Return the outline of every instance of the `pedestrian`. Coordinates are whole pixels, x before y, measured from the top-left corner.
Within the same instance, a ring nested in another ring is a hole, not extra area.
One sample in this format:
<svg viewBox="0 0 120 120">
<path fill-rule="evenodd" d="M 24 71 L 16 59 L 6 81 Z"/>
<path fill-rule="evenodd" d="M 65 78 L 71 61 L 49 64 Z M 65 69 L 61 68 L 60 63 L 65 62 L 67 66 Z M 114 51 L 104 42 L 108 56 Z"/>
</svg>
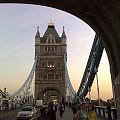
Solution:
<svg viewBox="0 0 120 120">
<path fill-rule="evenodd" d="M 68 102 L 66 102 L 66 106 L 68 106 Z"/>
<path fill-rule="evenodd" d="M 107 104 L 106 111 L 108 115 L 108 120 L 112 120 L 111 115 L 111 107 L 109 101 Z"/>
<path fill-rule="evenodd" d="M 48 120 L 47 117 L 45 110 L 45 108 L 41 108 L 40 111 L 40 116 L 39 120 Z"/>
<path fill-rule="evenodd" d="M 88 112 L 87 117 L 88 115 L 88 120 L 97 120 L 97 116 L 95 110 L 94 112 L 94 107 L 91 103 L 88 107 Z"/>
<path fill-rule="evenodd" d="M 75 104 L 72 105 L 73 116 L 73 120 L 76 120 L 77 115 L 76 112 L 77 112 Z"/>
<path fill-rule="evenodd" d="M 60 112 L 60 117 L 64 116 L 63 115 L 64 109 L 64 105 L 60 102 L 59 108 L 58 109 Z"/>
<path fill-rule="evenodd" d="M 55 103 L 53 106 L 53 109 L 56 113 L 57 111 L 57 107 Z"/>
<path fill-rule="evenodd" d="M 49 103 L 48 106 L 48 110 L 47 114 L 48 120 L 56 120 L 56 113 L 53 109 L 53 103 Z"/>
<path fill-rule="evenodd" d="M 72 111 L 74 115 L 76 112 L 76 107 L 74 103 L 72 106 Z"/>
<path fill-rule="evenodd" d="M 76 114 L 76 119 L 74 120 L 87 120 L 87 115 L 86 104 L 84 103 L 82 103 L 81 107 L 80 105 L 80 109 Z"/>
<path fill-rule="evenodd" d="M 65 110 L 65 106 L 66 108 L 65 103 L 64 101 L 63 103 L 62 103 L 64 107 L 64 112 Z"/>
</svg>

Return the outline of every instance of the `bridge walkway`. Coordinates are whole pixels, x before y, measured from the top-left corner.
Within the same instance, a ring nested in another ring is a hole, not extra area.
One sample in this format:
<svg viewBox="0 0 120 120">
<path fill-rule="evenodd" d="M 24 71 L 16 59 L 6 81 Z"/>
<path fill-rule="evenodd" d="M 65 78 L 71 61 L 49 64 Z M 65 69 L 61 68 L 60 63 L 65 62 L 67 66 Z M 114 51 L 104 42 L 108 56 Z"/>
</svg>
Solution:
<svg viewBox="0 0 120 120">
<path fill-rule="evenodd" d="M 72 109 L 70 107 L 66 107 L 65 111 L 62 118 L 61 116 L 60 118 L 59 112 L 58 110 L 56 114 L 57 120 L 73 120 L 73 116 Z M 106 120 L 106 119 L 98 117 L 98 120 Z"/>
</svg>

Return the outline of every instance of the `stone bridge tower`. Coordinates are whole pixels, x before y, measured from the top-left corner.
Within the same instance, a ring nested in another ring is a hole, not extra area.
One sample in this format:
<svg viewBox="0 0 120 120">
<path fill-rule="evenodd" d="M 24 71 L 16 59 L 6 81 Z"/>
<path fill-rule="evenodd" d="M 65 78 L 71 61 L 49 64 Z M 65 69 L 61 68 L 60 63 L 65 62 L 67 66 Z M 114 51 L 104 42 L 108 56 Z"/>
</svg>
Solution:
<svg viewBox="0 0 120 120">
<path fill-rule="evenodd" d="M 35 56 L 38 56 L 38 58 L 35 73 L 35 100 L 40 99 L 42 99 L 45 103 L 50 101 L 56 98 L 59 101 L 57 102 L 62 101 L 66 99 L 66 83 L 65 76 L 64 59 L 64 55 L 65 55 L 67 59 L 67 45 L 66 40 L 67 38 L 64 30 L 64 26 L 63 29 L 62 35 L 60 38 L 57 32 L 53 23 L 51 22 L 50 22 L 46 31 L 43 36 L 44 37 L 40 37 L 39 27 L 38 29 L 37 27 L 37 32 L 35 38 Z"/>
</svg>

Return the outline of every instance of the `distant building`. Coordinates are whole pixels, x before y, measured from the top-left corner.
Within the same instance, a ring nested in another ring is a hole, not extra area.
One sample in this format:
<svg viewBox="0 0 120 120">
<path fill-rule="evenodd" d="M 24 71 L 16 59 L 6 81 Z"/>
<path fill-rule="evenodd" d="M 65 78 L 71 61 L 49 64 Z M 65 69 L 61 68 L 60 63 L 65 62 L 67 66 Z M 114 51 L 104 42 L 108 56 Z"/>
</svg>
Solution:
<svg viewBox="0 0 120 120">
<path fill-rule="evenodd" d="M 5 92 L 6 91 L 3 92 L 0 88 L 0 101 L 5 100 L 3 99 L 8 99 L 8 97 Z"/>
<path fill-rule="evenodd" d="M 2 106 L 3 107 L 5 102 L 7 101 L 8 103 L 9 99 L 8 94 L 6 94 L 6 89 L 5 87 L 4 92 L 0 89 L 0 110 L 2 110 Z"/>
</svg>

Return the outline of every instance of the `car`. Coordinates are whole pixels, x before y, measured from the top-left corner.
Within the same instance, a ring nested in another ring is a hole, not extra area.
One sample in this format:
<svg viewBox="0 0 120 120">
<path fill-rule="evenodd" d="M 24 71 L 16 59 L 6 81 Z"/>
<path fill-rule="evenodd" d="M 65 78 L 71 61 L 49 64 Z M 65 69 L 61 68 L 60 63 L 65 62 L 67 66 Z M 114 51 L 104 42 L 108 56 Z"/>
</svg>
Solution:
<svg viewBox="0 0 120 120">
<path fill-rule="evenodd" d="M 23 107 L 18 113 L 17 116 L 17 120 L 23 120 L 26 119 L 24 120 L 29 119 L 29 120 L 35 117 L 37 113 L 37 111 L 35 107 L 31 106 L 25 106 L 27 107 Z"/>
</svg>

